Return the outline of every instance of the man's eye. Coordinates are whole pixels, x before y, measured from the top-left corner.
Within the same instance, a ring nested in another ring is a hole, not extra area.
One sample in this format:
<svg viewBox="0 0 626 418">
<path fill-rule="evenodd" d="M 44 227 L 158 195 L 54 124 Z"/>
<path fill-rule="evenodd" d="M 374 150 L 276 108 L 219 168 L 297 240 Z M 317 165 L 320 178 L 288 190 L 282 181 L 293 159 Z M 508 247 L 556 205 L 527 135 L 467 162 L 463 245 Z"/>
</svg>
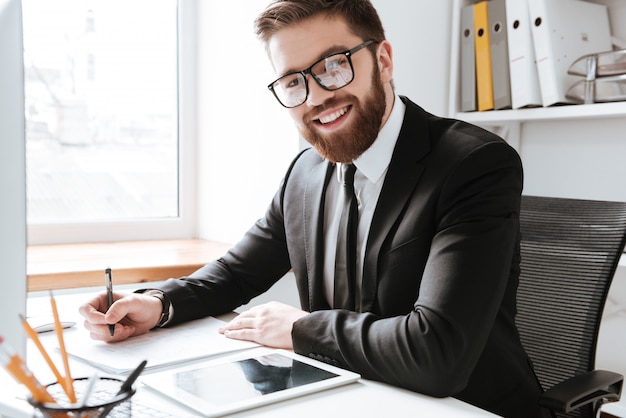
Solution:
<svg viewBox="0 0 626 418">
<path fill-rule="evenodd" d="M 295 77 L 287 82 L 285 86 L 285 88 L 294 88 L 299 87 L 302 83 L 301 79 L 297 77 Z"/>
<path fill-rule="evenodd" d="M 328 72 L 342 68 L 345 65 L 346 61 L 345 56 L 341 56 L 337 57 L 333 57 L 325 61 L 325 70 Z"/>
</svg>

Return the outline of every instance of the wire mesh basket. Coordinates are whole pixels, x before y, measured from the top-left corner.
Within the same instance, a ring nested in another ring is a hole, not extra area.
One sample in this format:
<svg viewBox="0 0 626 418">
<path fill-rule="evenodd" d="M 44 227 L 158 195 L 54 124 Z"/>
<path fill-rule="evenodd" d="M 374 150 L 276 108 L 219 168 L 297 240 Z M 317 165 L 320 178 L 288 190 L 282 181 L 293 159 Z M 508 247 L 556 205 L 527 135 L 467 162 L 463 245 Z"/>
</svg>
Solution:
<svg viewBox="0 0 626 418">
<path fill-rule="evenodd" d="M 29 397 L 28 401 L 35 407 L 40 417 L 49 418 L 91 418 L 114 417 L 131 417 L 131 405 L 130 398 L 136 393 L 134 388 L 124 392 L 118 393 L 122 384 L 121 380 L 109 377 L 98 377 L 86 399 L 85 395 L 91 382 L 89 378 L 74 379 L 74 389 L 76 394 L 77 402 L 71 403 L 61 385 L 57 382 L 47 386 L 48 391 L 55 399 L 57 403 L 39 403 Z"/>
</svg>

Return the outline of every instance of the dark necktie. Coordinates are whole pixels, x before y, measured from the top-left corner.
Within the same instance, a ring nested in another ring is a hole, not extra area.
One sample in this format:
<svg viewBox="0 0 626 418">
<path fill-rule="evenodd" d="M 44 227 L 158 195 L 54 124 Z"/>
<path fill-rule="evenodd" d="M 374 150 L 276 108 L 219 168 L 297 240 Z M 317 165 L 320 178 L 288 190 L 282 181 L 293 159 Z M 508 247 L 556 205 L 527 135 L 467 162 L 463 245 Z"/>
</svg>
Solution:
<svg viewBox="0 0 626 418">
<path fill-rule="evenodd" d="M 337 242 L 335 268 L 334 289 L 334 296 L 333 307 L 337 309 L 343 309 L 354 310 L 355 304 L 356 262 L 356 241 L 358 218 L 357 200 L 354 190 L 354 175 L 357 168 L 352 164 L 342 164 L 343 178 L 343 186 L 340 193 L 339 202 L 342 207 Z"/>
</svg>

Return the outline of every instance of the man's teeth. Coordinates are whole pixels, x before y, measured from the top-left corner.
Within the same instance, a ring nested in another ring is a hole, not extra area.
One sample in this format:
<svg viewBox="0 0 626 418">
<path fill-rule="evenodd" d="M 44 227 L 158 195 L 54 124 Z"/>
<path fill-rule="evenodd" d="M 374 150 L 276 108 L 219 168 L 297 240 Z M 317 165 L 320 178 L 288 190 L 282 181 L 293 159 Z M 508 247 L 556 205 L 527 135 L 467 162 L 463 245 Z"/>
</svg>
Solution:
<svg viewBox="0 0 626 418">
<path fill-rule="evenodd" d="M 337 111 L 329 115 L 319 119 L 319 121 L 323 124 L 327 124 L 332 122 L 336 120 L 342 116 L 347 112 L 347 108 L 343 108 L 343 109 Z"/>
</svg>

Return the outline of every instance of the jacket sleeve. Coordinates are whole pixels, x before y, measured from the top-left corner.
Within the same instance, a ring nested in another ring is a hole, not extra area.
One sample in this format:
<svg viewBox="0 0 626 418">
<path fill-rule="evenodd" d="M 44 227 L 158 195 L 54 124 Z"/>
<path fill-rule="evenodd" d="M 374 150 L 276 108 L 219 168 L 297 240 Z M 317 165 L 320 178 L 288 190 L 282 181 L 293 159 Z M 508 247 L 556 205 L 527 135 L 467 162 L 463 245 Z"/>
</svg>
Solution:
<svg viewBox="0 0 626 418">
<path fill-rule="evenodd" d="M 301 154 L 292 163 L 280 187 L 270 204 L 264 216 L 255 223 L 246 233 L 243 238 L 220 259 L 210 262 L 190 275 L 179 279 L 169 279 L 159 288 L 168 294 L 174 313 L 168 325 L 172 325 L 182 322 L 207 316 L 226 313 L 248 302 L 256 296 L 263 293 L 288 272 L 291 266 L 285 238 L 285 231 L 283 219 L 283 201 L 284 187 L 294 165 L 298 160 Z"/>
<path fill-rule="evenodd" d="M 316 311 L 296 322 L 292 331 L 294 350 L 298 353 L 356 371 L 366 378 L 381 381 L 433 396 L 450 396 L 464 389 L 494 327 L 497 316 L 502 314 L 502 301 L 511 288 L 510 275 L 516 281 L 513 265 L 519 237 L 519 206 L 522 183 L 522 170 L 518 154 L 503 142 L 488 142 L 470 152 L 444 176 L 434 210 L 436 227 L 433 236 L 415 238 L 430 240 L 430 251 L 421 277 L 403 277 L 397 269 L 393 281 L 414 280 L 420 282 L 419 293 L 410 312 L 400 316 L 385 317 L 372 313 L 357 313 L 341 310 Z M 509 297 L 510 311 L 514 311 L 514 297 Z"/>
</svg>

